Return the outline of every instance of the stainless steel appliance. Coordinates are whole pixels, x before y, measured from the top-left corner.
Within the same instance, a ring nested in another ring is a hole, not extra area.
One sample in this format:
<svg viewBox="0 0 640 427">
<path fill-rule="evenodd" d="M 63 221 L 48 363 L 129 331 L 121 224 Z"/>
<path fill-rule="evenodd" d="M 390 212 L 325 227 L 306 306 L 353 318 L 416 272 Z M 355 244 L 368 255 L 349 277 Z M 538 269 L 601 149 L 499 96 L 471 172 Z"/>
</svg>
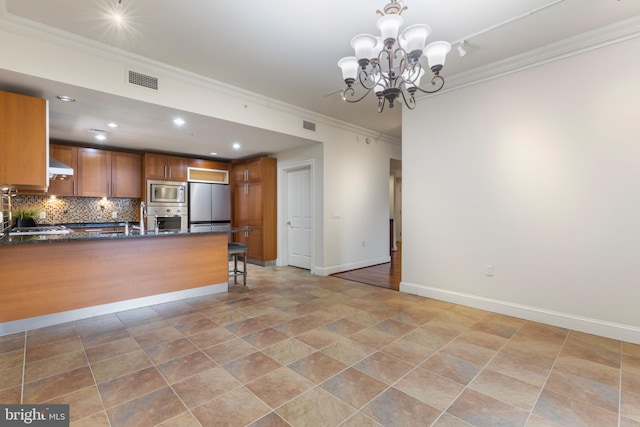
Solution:
<svg viewBox="0 0 640 427">
<path fill-rule="evenodd" d="M 167 231 L 186 232 L 189 230 L 188 223 L 188 211 L 186 207 L 180 207 L 166 205 L 162 206 L 153 206 L 147 208 L 147 231 L 152 232 L 156 230 L 161 231 Z"/>
<path fill-rule="evenodd" d="M 230 202 L 230 193 L 228 184 L 222 184 L 189 182 L 189 231 L 194 232 L 225 231 L 230 230 L 231 215 Z"/>
<path fill-rule="evenodd" d="M 21 227 L 16 227 L 12 229 L 9 233 L 10 236 L 37 235 L 46 235 L 67 234 L 72 232 L 72 230 L 63 226 L 59 225 L 52 225 L 50 226 Z"/>
<path fill-rule="evenodd" d="M 173 231 L 186 232 L 189 230 L 188 223 L 188 188 L 186 182 L 177 182 L 153 180 L 147 180 L 147 199 L 145 217 L 146 215 L 146 227 L 147 231 Z"/>
<path fill-rule="evenodd" d="M 147 180 L 147 207 L 162 206 L 170 206 L 187 208 L 188 199 L 187 186 L 187 182 L 176 182 L 153 180 Z"/>
</svg>

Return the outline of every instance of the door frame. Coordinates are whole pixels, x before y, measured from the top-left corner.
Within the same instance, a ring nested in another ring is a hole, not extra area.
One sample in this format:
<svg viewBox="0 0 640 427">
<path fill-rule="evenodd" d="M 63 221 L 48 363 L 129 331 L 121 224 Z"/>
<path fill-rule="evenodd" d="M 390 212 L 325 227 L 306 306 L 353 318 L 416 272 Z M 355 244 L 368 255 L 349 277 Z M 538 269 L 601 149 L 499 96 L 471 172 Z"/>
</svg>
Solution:
<svg viewBox="0 0 640 427">
<path fill-rule="evenodd" d="M 311 160 L 294 163 L 278 168 L 278 210 L 277 214 L 278 228 L 278 254 L 276 262 L 276 266 L 288 266 L 288 228 L 287 224 L 288 216 L 288 173 L 305 169 L 310 169 L 310 194 L 312 218 L 311 223 L 312 230 L 311 237 L 311 251 L 310 270 L 313 275 L 316 268 L 315 244 L 316 240 L 316 227 L 317 221 L 315 195 L 315 162 L 312 158 Z"/>
</svg>

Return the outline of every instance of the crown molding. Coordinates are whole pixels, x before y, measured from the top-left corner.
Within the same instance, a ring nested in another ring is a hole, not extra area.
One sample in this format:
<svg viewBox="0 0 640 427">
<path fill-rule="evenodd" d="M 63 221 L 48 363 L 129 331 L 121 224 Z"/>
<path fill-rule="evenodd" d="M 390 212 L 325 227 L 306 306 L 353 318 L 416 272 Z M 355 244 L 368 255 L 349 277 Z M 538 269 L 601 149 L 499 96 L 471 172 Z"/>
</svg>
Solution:
<svg viewBox="0 0 640 427">
<path fill-rule="evenodd" d="M 638 16 L 568 38 L 500 61 L 447 77 L 447 83 L 446 88 L 434 94 L 420 96 L 415 99 L 428 98 L 464 88 L 473 85 L 566 58 L 632 39 L 640 37 L 640 16 Z"/>
<path fill-rule="evenodd" d="M 33 21 L 22 18 L 8 13 L 5 0 L 0 0 L 0 28 L 16 34 L 45 40 L 66 47 L 121 63 L 127 68 L 138 69 L 154 74 L 164 76 L 211 91 L 241 99 L 242 101 L 251 103 L 322 124 L 347 131 L 372 137 L 379 141 L 395 144 L 400 144 L 402 140 L 386 135 L 377 133 L 365 128 L 327 116 L 235 86 L 152 59 L 82 37 Z M 304 137 L 314 139 L 312 134 Z"/>
</svg>

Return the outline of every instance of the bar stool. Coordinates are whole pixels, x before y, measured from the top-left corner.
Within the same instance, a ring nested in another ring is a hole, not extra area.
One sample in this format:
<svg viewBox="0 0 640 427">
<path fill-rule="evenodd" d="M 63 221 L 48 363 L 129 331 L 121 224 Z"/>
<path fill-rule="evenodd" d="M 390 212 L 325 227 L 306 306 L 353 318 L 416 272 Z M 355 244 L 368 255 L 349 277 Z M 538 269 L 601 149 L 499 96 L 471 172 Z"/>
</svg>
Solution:
<svg viewBox="0 0 640 427">
<path fill-rule="evenodd" d="M 233 259 L 233 269 L 229 271 L 229 277 L 234 277 L 234 284 L 238 284 L 237 279 L 238 275 L 243 277 L 243 286 L 246 286 L 247 272 L 247 252 L 248 248 L 246 244 L 236 242 L 228 243 L 228 255 L 230 260 Z M 243 269 L 241 270 L 238 269 L 238 258 L 242 256 L 243 264 Z"/>
</svg>

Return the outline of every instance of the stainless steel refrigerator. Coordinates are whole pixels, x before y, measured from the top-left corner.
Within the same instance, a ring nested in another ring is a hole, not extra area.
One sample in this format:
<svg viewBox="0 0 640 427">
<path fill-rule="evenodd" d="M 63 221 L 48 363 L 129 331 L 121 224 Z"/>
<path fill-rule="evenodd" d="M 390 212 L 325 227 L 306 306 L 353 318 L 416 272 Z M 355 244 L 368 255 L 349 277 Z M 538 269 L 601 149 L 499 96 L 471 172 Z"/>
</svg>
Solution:
<svg viewBox="0 0 640 427">
<path fill-rule="evenodd" d="M 191 182 L 189 185 L 189 196 L 188 200 L 189 204 L 189 230 L 192 232 L 199 232 L 222 231 L 230 230 L 231 215 L 230 202 L 231 204 L 229 184 L 221 184 L 201 183 Z"/>
</svg>

